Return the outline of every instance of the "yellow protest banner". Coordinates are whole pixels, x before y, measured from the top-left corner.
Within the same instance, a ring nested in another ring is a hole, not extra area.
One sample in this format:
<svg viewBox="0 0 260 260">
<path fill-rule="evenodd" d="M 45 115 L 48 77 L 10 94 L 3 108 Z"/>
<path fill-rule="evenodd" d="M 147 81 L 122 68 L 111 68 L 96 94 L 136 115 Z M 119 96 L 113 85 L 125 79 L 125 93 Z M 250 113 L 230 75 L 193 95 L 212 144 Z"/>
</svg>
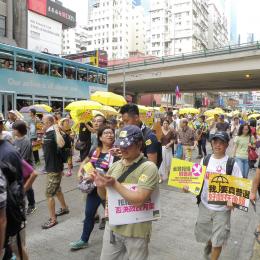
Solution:
<svg viewBox="0 0 260 260">
<path fill-rule="evenodd" d="M 226 201 L 232 201 L 235 206 L 236 207 L 241 210 L 248 212 L 250 200 L 249 198 L 252 184 L 252 181 L 247 179 L 237 177 L 229 175 L 221 174 L 209 174 L 208 198 L 208 204 L 226 205 Z"/>
<path fill-rule="evenodd" d="M 154 112 L 152 111 L 147 111 L 144 113 L 140 113 L 140 120 L 147 125 L 147 126 L 152 127 L 154 122 Z"/>
<path fill-rule="evenodd" d="M 189 162 L 174 158 L 173 157 L 171 165 L 171 169 L 168 182 L 168 185 L 182 189 L 184 187 L 188 187 L 190 192 L 194 193 L 195 195 L 199 194 L 202 187 L 203 182 L 205 173 L 206 171 L 206 167 L 196 163 Z"/>
</svg>

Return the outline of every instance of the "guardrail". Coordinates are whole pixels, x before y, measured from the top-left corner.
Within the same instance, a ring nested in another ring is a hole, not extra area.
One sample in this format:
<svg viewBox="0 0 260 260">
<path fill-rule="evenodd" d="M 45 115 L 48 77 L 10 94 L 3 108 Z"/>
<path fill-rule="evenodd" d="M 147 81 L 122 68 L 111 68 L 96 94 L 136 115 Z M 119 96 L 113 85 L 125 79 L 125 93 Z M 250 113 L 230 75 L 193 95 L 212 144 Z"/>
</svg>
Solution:
<svg viewBox="0 0 260 260">
<path fill-rule="evenodd" d="M 237 45 L 231 45 L 225 46 L 221 48 L 215 49 L 206 49 L 203 51 L 196 52 L 190 53 L 184 53 L 180 55 L 172 56 L 164 56 L 160 58 L 148 59 L 143 61 L 130 63 L 128 62 L 119 65 L 115 65 L 107 67 L 108 71 L 120 70 L 121 69 L 127 68 L 131 68 L 143 66 L 155 64 L 161 64 L 174 61 L 182 61 L 192 59 L 207 57 L 220 55 L 227 54 L 232 54 L 234 53 L 247 51 L 260 49 L 260 42 L 256 41 L 256 42 Z"/>
</svg>

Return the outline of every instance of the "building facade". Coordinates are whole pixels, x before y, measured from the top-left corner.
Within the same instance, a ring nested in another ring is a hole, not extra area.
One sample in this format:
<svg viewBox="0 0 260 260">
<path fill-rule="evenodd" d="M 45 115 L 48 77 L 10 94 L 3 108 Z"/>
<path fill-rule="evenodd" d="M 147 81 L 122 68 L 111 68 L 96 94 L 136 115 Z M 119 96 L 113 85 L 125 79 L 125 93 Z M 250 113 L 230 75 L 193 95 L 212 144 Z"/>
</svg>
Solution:
<svg viewBox="0 0 260 260">
<path fill-rule="evenodd" d="M 104 0 L 97 0 L 95 1 L 91 1 L 91 5 L 89 7 L 89 12 L 88 29 L 90 33 L 90 40 L 88 41 L 87 48 L 88 51 L 99 49 L 107 51 L 109 59 L 120 59 L 129 57 L 129 52 L 134 51 L 143 52 L 145 47 L 144 30 L 144 9 L 139 5 L 139 1 L 128 0 L 122 1 L 116 0 L 112 1 Z"/>
<path fill-rule="evenodd" d="M 146 41 L 148 45 L 146 53 L 152 55 L 160 56 L 175 55 L 179 55 L 183 53 L 190 53 L 200 51 L 209 48 L 209 45 L 214 46 L 219 46 L 222 42 L 222 46 L 226 43 L 227 35 L 227 23 L 223 15 L 219 11 L 215 5 L 213 9 L 209 4 L 209 1 L 205 0 L 164 0 L 160 1 L 156 0 L 151 0 L 150 13 L 150 27 L 147 32 L 148 38 Z M 217 22 L 216 17 L 220 19 L 219 28 L 216 30 L 221 33 L 218 36 L 215 32 L 218 25 Z M 212 32 L 209 40 L 209 24 L 213 26 Z M 214 14 L 214 19 L 210 17 Z M 214 11 L 210 12 L 211 8 Z"/>
</svg>

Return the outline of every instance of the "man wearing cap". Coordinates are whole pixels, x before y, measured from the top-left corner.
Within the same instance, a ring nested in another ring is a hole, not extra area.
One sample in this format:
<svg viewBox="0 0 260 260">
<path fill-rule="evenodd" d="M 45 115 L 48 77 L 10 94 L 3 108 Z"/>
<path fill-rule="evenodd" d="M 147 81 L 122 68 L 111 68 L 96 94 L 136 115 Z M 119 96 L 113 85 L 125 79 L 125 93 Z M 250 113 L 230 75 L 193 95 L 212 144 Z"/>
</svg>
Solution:
<svg viewBox="0 0 260 260">
<path fill-rule="evenodd" d="M 122 159 L 113 164 L 106 175 L 100 175 L 99 173 L 95 172 L 94 176 L 95 182 L 98 188 L 98 192 L 101 198 L 106 199 L 106 187 L 110 187 L 119 193 L 128 203 L 138 207 L 143 206 L 150 198 L 153 191 L 158 188 L 158 183 L 159 179 L 158 170 L 154 163 L 145 159 L 142 153 L 143 139 L 142 131 L 139 127 L 132 125 L 128 125 L 123 128 L 116 143 L 120 148 L 122 155 Z M 103 239 L 103 244 L 101 256 L 100 260 L 112 260 L 123 259 L 127 254 L 128 260 L 144 260 L 148 259 L 148 245 L 151 234 L 152 221 L 146 221 L 146 222 L 116 226 L 111 226 L 107 223 Z M 137 191 L 131 191 L 118 181 L 119 177 L 125 172 L 136 163 L 138 165 L 130 172 L 122 183 L 129 184 L 137 184 Z"/>
<path fill-rule="evenodd" d="M 226 132 L 228 131 L 230 127 L 229 123 L 225 121 L 225 117 L 224 115 L 220 115 L 219 120 L 219 121 L 216 125 L 217 132 L 218 131 L 222 131 Z"/>
<path fill-rule="evenodd" d="M 5 125 L 5 121 L 6 122 L 2 113 L 0 113 L 0 140 L 6 140 L 12 143 L 13 142 L 13 138 L 11 133 L 7 131 L 3 130 L 5 129 L 4 123 Z"/>
<path fill-rule="evenodd" d="M 8 119 L 5 125 L 7 131 L 8 131 L 12 133 L 13 129 L 12 128 L 13 123 L 17 120 L 17 116 L 15 111 L 14 110 L 10 110 L 8 113 Z"/>
<path fill-rule="evenodd" d="M 182 145 L 183 147 L 183 159 L 187 161 L 191 161 L 192 154 L 192 150 L 195 146 L 195 134 L 193 130 L 188 126 L 188 119 L 184 118 L 182 119 L 181 120 L 180 127 L 177 134 L 178 138 L 178 143 Z"/>
<path fill-rule="evenodd" d="M 227 133 L 222 131 L 223 132 L 216 132 L 211 138 L 211 142 L 213 153 L 210 157 L 207 165 L 203 188 L 200 197 L 198 201 L 199 205 L 199 212 L 195 229 L 196 241 L 206 243 L 206 246 L 204 250 L 204 255 L 206 259 L 217 260 L 221 253 L 222 247 L 227 240 L 230 234 L 230 225 L 231 209 L 233 209 L 233 205 L 232 202 L 228 202 L 227 205 L 217 205 L 208 203 L 208 183 L 209 175 L 213 173 L 226 174 L 227 169 L 227 165 L 229 157 L 225 154 L 229 143 L 229 137 Z M 230 174 L 234 176 L 242 178 L 242 174 L 239 167 L 235 161 L 231 159 L 232 165 Z M 201 164 L 205 164 L 204 160 L 202 160 Z M 211 258 L 208 257 L 211 253 Z"/>
</svg>

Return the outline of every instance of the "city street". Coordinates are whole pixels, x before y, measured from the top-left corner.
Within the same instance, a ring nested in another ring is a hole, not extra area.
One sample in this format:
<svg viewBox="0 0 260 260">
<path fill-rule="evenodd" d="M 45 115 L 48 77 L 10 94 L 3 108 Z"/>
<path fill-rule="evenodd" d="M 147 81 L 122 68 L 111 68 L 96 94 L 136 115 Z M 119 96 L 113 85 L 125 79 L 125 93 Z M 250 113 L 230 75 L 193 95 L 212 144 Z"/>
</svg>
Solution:
<svg viewBox="0 0 260 260">
<path fill-rule="evenodd" d="M 71 252 L 68 245 L 72 241 L 79 239 L 81 234 L 84 216 L 84 197 L 80 191 L 76 189 L 77 183 L 75 174 L 71 177 L 63 177 L 62 186 L 66 200 L 70 208 L 70 214 L 60 217 L 58 225 L 48 230 L 41 230 L 41 224 L 48 219 L 47 205 L 44 194 L 45 184 L 45 175 L 39 176 L 34 185 L 37 201 L 37 210 L 34 215 L 28 217 L 27 234 L 27 242 L 29 251 L 30 259 L 35 260 L 45 260 L 47 255 L 49 260 L 65 259 L 94 260 L 99 259 L 102 245 L 102 237 L 103 231 L 98 230 L 98 223 L 95 227 L 90 239 L 89 248 L 81 250 L 77 252 Z M 204 245 L 196 242 L 193 232 L 197 214 L 196 198 L 190 194 L 185 194 L 176 189 L 168 187 L 166 184 L 161 184 L 161 198 L 162 218 L 153 224 L 153 232 L 150 245 L 150 259 L 170 260 L 174 259 L 181 260 L 203 259 L 203 251 Z M 249 213 L 244 213 L 238 210 L 233 211 L 231 237 L 221 256 L 221 260 L 249 260 L 253 252 L 254 242 L 254 237 L 253 232 L 257 222 L 257 217 L 251 207 Z M 259 248 L 257 244 L 255 247 L 255 255 L 259 254 Z M 260 208 L 259 201 L 256 208 Z M 251 177 L 255 173 L 250 173 Z M 257 256 L 253 260 L 259 259 Z M 76 166 L 74 172 L 78 169 Z"/>
</svg>

